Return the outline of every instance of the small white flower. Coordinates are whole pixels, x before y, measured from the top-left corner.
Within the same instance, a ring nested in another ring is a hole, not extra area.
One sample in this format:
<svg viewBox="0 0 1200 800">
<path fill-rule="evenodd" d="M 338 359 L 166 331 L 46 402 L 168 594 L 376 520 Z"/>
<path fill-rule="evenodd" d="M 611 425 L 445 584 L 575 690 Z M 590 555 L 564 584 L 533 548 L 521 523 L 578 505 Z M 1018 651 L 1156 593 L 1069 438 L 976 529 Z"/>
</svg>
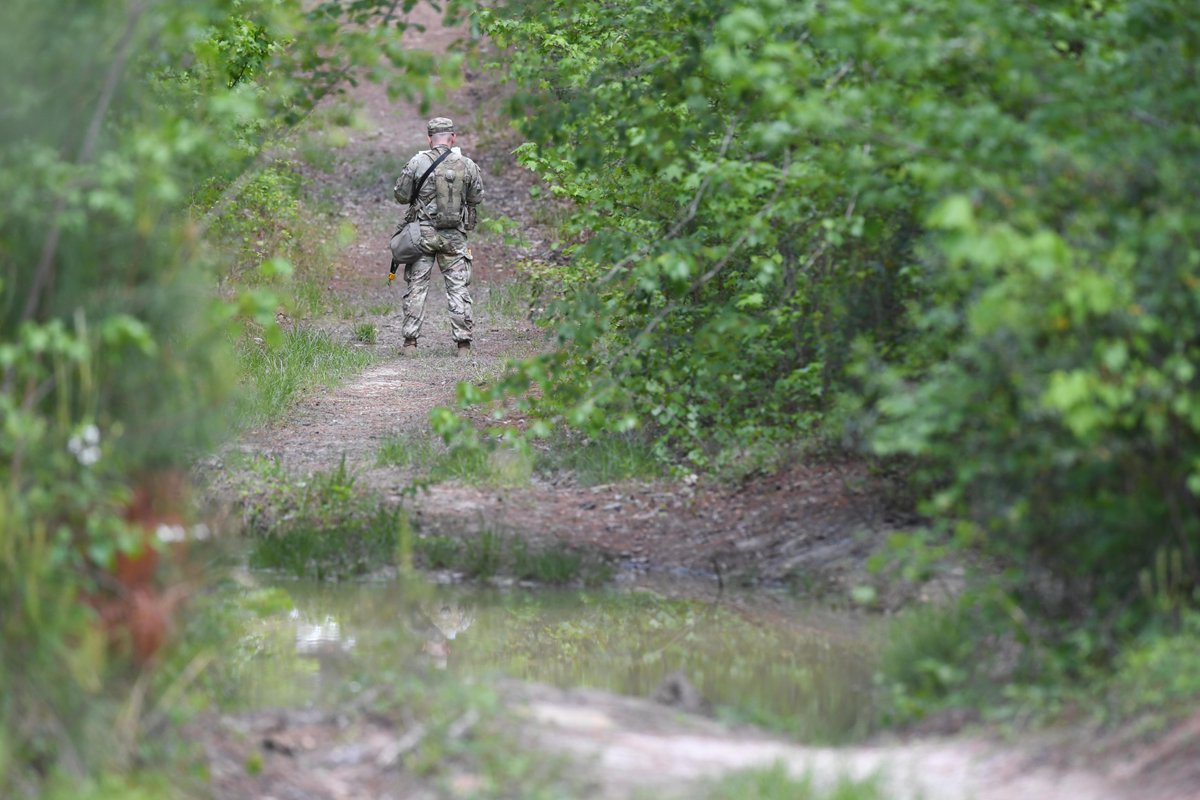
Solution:
<svg viewBox="0 0 1200 800">
<path fill-rule="evenodd" d="M 78 433 L 69 438 L 67 445 L 69 451 L 82 466 L 90 466 L 96 463 L 101 457 L 100 440 L 100 430 L 93 424 L 89 424 Z"/>
<path fill-rule="evenodd" d="M 185 541 L 187 537 L 186 530 L 180 525 L 172 525 L 160 524 L 157 528 L 155 534 L 159 541 L 166 543 L 175 543 Z"/>
<path fill-rule="evenodd" d="M 198 541 L 208 540 L 211 536 L 211 529 L 204 523 L 199 523 L 192 528 L 192 538 Z"/>
</svg>

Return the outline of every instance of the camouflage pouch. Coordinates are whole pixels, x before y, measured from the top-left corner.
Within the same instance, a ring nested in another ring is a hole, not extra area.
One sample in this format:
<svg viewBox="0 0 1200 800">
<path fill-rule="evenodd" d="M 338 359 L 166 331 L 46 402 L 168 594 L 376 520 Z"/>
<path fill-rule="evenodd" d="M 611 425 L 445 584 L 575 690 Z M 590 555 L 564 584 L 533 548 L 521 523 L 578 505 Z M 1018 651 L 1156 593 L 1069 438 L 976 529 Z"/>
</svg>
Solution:
<svg viewBox="0 0 1200 800">
<path fill-rule="evenodd" d="M 422 241 L 420 225 L 415 222 L 405 222 L 392 236 L 389 243 L 394 265 L 401 264 L 410 264 L 418 260 L 426 254 L 422 246 Z"/>
</svg>

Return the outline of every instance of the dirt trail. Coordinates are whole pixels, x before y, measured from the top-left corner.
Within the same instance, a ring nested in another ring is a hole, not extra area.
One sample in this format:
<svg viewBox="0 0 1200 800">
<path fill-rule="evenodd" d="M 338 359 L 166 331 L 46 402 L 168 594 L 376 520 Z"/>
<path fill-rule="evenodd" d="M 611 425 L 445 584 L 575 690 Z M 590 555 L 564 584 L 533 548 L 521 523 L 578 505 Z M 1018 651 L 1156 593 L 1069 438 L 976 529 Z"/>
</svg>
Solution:
<svg viewBox="0 0 1200 800">
<path fill-rule="evenodd" d="M 327 323 L 348 341 L 355 321 L 374 320 L 380 329 L 376 363 L 335 390 L 308 398 L 280 425 L 250 433 L 238 446 L 247 453 L 272 456 L 298 476 L 334 468 L 343 459 L 367 483 L 395 501 L 413 476 L 400 468 L 376 466 L 379 443 L 391 435 L 427 436 L 429 410 L 452 401 L 457 382 L 494 376 L 508 359 L 533 353 L 543 346 L 543 334 L 524 318 L 496 313 L 488 299 L 519 259 L 546 257 L 548 235 L 533 222 L 528 190 L 532 179 L 515 165 L 507 135 L 487 128 L 489 96 L 483 80 L 471 80 L 445 104 L 423 115 L 410 105 L 390 102 L 381 88 L 364 82 L 349 95 L 372 121 L 372 132 L 350 139 L 328 191 L 358 231 L 358 239 L 342 252 L 334 287 L 362 316 Z M 850 562 L 888 522 L 855 466 L 799 466 L 733 487 L 637 482 L 591 488 L 534 481 L 530 487 L 501 491 L 451 484 L 438 485 L 412 502 L 422 529 L 461 531 L 484 523 L 600 548 L 625 566 L 673 568 L 703 575 L 734 568 L 768 579 Z M 512 684 L 501 690 L 526 745 L 570 758 L 600 797 L 698 797 L 696 782 L 747 767 L 782 763 L 797 775 L 811 772 L 818 784 L 881 773 L 888 797 L 936 800 L 1094 800 L 1131 796 L 1103 776 L 1046 764 L 1032 754 L 965 739 L 835 749 L 805 747 L 748 730 L 735 730 L 645 701 L 601 693 Z M 471 359 L 455 358 L 440 280 L 435 278 L 418 356 L 399 356 L 401 286 L 386 286 L 386 242 L 402 211 L 390 198 L 395 172 L 424 141 L 424 117 L 444 113 L 460 121 L 462 149 L 482 165 L 487 186 L 486 212 L 520 220 L 529 244 L 516 249 L 489 235 L 475 237 L 476 344 Z M 394 769 L 408 737 L 401 722 L 368 715 L 355 722 L 314 712 L 266 712 L 220 718 L 204 730 L 216 793 L 226 798 L 366 798 L 447 796 Z M 411 33 L 411 46 L 443 51 L 459 34 L 442 28 L 429 6 L 421 6 L 412 14 L 427 30 Z M 250 775 L 244 766 L 252 756 L 263 758 L 262 770 Z"/>
</svg>

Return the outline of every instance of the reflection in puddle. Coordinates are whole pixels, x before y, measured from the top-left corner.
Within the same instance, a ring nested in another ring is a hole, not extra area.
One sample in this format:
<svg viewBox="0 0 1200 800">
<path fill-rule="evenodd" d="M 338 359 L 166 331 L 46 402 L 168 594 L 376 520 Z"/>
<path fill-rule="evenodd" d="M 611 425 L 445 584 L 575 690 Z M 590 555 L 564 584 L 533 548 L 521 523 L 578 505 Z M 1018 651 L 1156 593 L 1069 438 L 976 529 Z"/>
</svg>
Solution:
<svg viewBox="0 0 1200 800">
<path fill-rule="evenodd" d="M 452 600 L 435 598 L 434 600 L 415 604 L 410 616 L 412 630 L 423 640 L 421 652 L 430 657 L 434 666 L 440 669 L 448 669 L 452 642 L 474 622 L 474 615 Z"/>
<path fill-rule="evenodd" d="M 463 676 L 499 675 L 562 686 L 584 686 L 649 697 L 669 674 L 682 673 L 719 712 L 788 728 L 807 738 L 834 740 L 853 735 L 870 726 L 874 637 L 860 618 L 817 611 L 764 610 L 742 605 L 664 599 L 656 594 L 634 591 L 499 591 L 474 587 L 443 587 L 413 580 L 388 583 L 342 584 L 287 582 L 276 585 L 291 598 L 294 610 L 262 619 L 252 637 L 255 647 L 240 693 L 256 704 L 334 703 L 365 687 L 394 681 L 415 670 L 445 670 Z"/>
<path fill-rule="evenodd" d="M 295 622 L 295 653 L 304 656 L 318 656 L 324 654 L 349 652 L 354 646 L 356 640 L 352 637 L 343 638 L 340 625 L 332 616 L 326 615 L 320 623 L 309 622 L 298 609 L 293 609 L 288 617 Z"/>
</svg>

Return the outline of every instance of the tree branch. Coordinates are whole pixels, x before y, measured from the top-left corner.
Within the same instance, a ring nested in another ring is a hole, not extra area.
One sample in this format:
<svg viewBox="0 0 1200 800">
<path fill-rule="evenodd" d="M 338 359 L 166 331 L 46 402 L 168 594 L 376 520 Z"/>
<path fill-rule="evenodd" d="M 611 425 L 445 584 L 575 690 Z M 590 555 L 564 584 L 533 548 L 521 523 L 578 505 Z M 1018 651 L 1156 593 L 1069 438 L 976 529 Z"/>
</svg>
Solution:
<svg viewBox="0 0 1200 800">
<path fill-rule="evenodd" d="M 105 83 L 86 132 L 76 162 L 80 165 L 86 164 L 93 156 L 98 142 L 103 123 L 116 92 L 127 61 L 131 52 L 137 25 L 145 11 L 145 6 L 138 2 L 129 8 L 126 26 L 118 45 L 116 56 L 108 71 Z M 61 236 L 61 217 L 66 207 L 66 199 L 60 195 L 51 216 L 51 221 L 21 318 L 22 322 L 30 320 L 35 316 L 43 293 L 51 284 L 54 274 L 54 263 Z"/>
</svg>

